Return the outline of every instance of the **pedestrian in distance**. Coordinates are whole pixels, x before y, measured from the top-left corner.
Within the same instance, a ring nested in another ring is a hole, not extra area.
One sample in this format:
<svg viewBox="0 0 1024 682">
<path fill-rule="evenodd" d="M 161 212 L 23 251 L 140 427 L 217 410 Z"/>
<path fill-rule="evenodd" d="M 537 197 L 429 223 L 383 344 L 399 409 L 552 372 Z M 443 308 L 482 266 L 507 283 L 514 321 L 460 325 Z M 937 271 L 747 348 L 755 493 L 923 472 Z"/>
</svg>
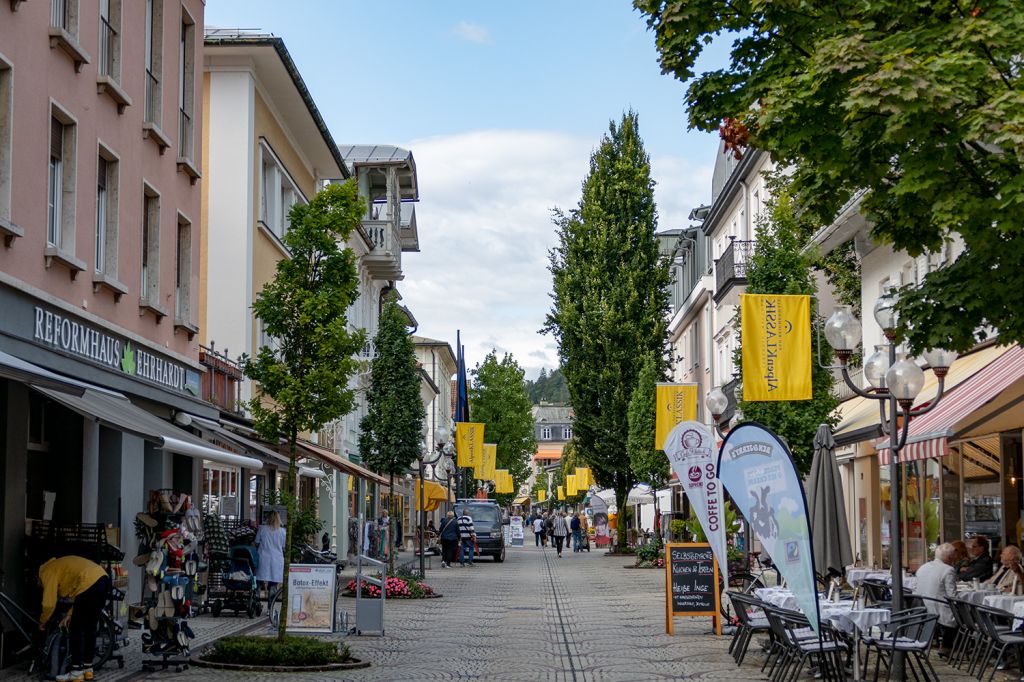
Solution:
<svg viewBox="0 0 1024 682">
<path fill-rule="evenodd" d="M 535 545 L 541 548 L 544 544 L 544 520 L 539 515 L 533 519 L 533 528 L 535 536 Z"/>
<path fill-rule="evenodd" d="M 271 511 L 267 518 L 267 522 L 259 527 L 254 542 L 257 548 L 259 561 L 255 574 L 256 580 L 264 585 L 268 601 L 269 611 L 269 601 L 283 581 L 284 565 L 284 549 L 287 538 L 287 531 L 282 526 L 279 512 Z"/>
<path fill-rule="evenodd" d="M 38 627 L 44 632 L 50 625 L 68 629 L 72 671 L 57 676 L 58 682 L 76 682 L 94 679 L 93 662 L 95 651 L 97 627 L 102 609 L 111 588 L 111 581 L 105 570 L 98 564 L 76 555 L 49 559 L 38 570 L 38 581 L 42 589 L 42 607 Z M 71 600 L 71 608 L 57 613 L 58 600 Z"/>
<path fill-rule="evenodd" d="M 476 536 L 472 518 L 466 511 L 458 518 L 458 528 L 461 544 L 461 553 L 459 559 L 461 566 L 473 566 L 474 550 L 476 543 Z"/>
<path fill-rule="evenodd" d="M 450 568 L 455 559 L 458 545 L 460 537 L 458 524 L 452 511 L 448 511 L 439 531 L 439 536 L 442 547 L 442 568 Z"/>
<path fill-rule="evenodd" d="M 552 544 L 554 543 L 553 536 L 553 529 L 555 512 L 546 512 L 544 522 L 544 539 L 545 545 L 549 540 Z"/>
<path fill-rule="evenodd" d="M 576 553 L 582 551 L 581 528 L 580 518 L 578 514 L 573 514 L 571 518 L 569 527 L 571 531 L 573 544 L 573 552 Z"/>
<path fill-rule="evenodd" d="M 556 546 L 557 556 L 561 559 L 563 545 L 569 533 L 569 528 L 566 519 L 566 513 L 562 511 L 555 514 L 552 524 L 552 532 Z"/>
</svg>

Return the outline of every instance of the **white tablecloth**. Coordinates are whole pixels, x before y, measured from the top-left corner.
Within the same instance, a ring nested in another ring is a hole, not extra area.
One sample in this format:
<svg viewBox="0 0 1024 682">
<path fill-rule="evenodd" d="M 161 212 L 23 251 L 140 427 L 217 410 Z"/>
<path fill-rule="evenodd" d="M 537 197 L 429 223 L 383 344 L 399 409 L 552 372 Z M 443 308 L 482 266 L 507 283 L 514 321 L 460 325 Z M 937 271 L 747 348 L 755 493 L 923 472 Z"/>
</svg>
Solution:
<svg viewBox="0 0 1024 682">
<path fill-rule="evenodd" d="M 1018 628 L 1024 623 L 1024 599 L 1020 599 L 1013 604 L 1011 611 L 1015 617 L 1013 621 L 1014 630 Z"/>
<path fill-rule="evenodd" d="M 788 588 L 776 587 L 767 587 L 753 590 L 756 597 L 765 602 L 779 608 L 794 610 L 798 609 L 796 598 Z"/>
<path fill-rule="evenodd" d="M 891 585 L 892 579 L 891 571 L 885 571 L 876 569 L 858 568 L 847 568 L 846 573 L 846 580 L 851 587 L 857 588 L 866 579 L 879 580 L 883 580 Z M 904 574 L 903 583 L 905 589 L 913 590 L 916 586 L 916 577 Z"/>
<path fill-rule="evenodd" d="M 861 609 L 852 609 L 832 619 L 833 624 L 847 632 L 853 632 L 855 628 L 861 632 L 866 632 L 877 626 L 889 623 L 891 615 L 890 609 L 876 608 L 865 608 Z"/>
<path fill-rule="evenodd" d="M 983 604 L 990 607 L 1003 610 L 1008 612 L 1012 612 L 1017 603 L 1024 601 L 1024 596 L 1002 595 L 985 595 L 983 599 Z"/>
</svg>

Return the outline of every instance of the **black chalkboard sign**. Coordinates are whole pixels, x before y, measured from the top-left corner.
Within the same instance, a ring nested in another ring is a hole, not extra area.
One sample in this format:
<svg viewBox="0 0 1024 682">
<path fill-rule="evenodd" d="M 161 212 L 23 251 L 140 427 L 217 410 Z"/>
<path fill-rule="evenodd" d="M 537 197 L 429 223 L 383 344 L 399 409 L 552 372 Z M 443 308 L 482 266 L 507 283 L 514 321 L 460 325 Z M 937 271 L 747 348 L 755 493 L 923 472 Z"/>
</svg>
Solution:
<svg viewBox="0 0 1024 682">
<path fill-rule="evenodd" d="M 716 631 L 720 626 L 718 619 L 720 612 L 720 602 L 718 568 L 710 545 L 706 543 L 671 543 L 666 545 L 666 606 L 667 632 L 673 635 L 673 618 L 677 616 L 687 617 L 702 616 L 713 616 L 716 620 Z"/>
</svg>

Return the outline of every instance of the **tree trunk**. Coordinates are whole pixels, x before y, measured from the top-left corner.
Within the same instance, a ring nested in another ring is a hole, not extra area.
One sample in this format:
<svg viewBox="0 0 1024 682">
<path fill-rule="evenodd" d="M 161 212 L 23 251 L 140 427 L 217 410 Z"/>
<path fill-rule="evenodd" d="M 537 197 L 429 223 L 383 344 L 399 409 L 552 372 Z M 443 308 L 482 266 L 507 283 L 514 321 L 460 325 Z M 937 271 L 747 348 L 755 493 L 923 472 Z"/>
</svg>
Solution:
<svg viewBox="0 0 1024 682">
<path fill-rule="evenodd" d="M 394 491 L 394 473 L 389 474 L 389 498 L 388 502 L 389 520 L 389 526 L 386 540 L 387 544 L 386 551 L 389 562 L 389 573 L 394 573 L 394 528 L 395 524 L 394 517 L 395 512 L 394 505 L 395 496 Z"/>
<path fill-rule="evenodd" d="M 628 548 L 628 529 L 626 523 L 626 515 L 629 487 L 627 478 L 618 473 L 615 478 L 615 489 L 617 512 L 618 518 L 617 522 L 616 543 L 616 552 L 625 553 Z"/>
<path fill-rule="evenodd" d="M 296 500 L 295 483 L 297 473 L 296 454 L 297 431 L 293 429 L 289 439 L 289 464 L 288 475 L 285 493 L 281 496 L 285 503 L 287 512 L 286 539 L 284 550 L 284 562 L 283 579 L 278 602 L 280 606 L 280 613 L 277 639 L 281 642 L 285 641 L 289 599 L 288 588 L 288 578 L 291 560 L 291 549 L 295 519 Z"/>
</svg>

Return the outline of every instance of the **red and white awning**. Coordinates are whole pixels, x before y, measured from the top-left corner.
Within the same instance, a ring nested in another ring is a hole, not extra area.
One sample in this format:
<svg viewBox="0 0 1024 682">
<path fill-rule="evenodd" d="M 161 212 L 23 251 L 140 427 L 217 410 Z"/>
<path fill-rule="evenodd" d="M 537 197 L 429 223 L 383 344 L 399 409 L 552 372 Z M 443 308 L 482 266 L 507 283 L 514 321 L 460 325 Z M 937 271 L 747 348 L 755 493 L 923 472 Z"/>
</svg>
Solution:
<svg viewBox="0 0 1024 682">
<path fill-rule="evenodd" d="M 911 420 L 906 444 L 900 453 L 900 462 L 906 462 L 940 457 L 948 453 L 948 440 L 955 432 L 956 425 L 979 408 L 990 402 L 1013 383 L 1024 376 L 1024 349 L 1015 345 L 944 396 L 934 410 Z M 890 464 L 890 442 L 887 438 L 877 441 L 876 446 L 882 464 Z"/>
</svg>

